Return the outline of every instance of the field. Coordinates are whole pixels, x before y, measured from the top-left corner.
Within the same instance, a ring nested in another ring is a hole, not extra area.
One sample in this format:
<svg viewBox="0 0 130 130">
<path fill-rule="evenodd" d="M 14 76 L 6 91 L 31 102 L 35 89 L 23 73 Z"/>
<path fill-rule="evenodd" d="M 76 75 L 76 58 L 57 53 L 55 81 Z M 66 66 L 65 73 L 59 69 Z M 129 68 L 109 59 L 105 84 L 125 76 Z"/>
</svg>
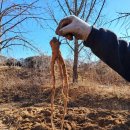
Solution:
<svg viewBox="0 0 130 130">
<path fill-rule="evenodd" d="M 104 65 L 97 68 L 99 69 L 95 71 L 91 68 L 79 67 L 79 82 L 75 84 L 71 82 L 71 77 L 72 73 L 71 71 L 71 67 L 68 67 L 69 77 L 69 93 L 68 112 L 65 118 L 65 122 L 64 127 L 65 130 L 130 130 L 130 84 L 125 81 L 120 77 Z M 43 70 L 31 68 L 15 67 L 9 67 L 5 66 L 0 68 L 0 130 L 51 130 L 51 122 L 50 118 L 51 114 L 50 104 L 51 90 L 51 83 L 50 72 L 49 68 L 43 69 Z M 62 114 L 63 112 L 63 104 L 61 92 L 61 83 L 59 79 L 58 70 L 56 76 L 57 85 L 56 86 L 55 107 L 55 111 L 54 122 L 57 130 L 60 130 Z M 107 70 L 104 72 L 100 69 Z"/>
</svg>

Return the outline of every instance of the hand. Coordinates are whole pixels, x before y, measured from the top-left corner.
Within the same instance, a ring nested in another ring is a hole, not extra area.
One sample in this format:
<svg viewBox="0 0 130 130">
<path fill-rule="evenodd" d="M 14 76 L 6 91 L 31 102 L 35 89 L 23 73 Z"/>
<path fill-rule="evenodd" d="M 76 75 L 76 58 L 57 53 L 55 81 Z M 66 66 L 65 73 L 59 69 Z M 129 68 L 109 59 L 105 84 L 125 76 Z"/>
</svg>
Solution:
<svg viewBox="0 0 130 130">
<path fill-rule="evenodd" d="M 62 36 L 63 36 L 70 40 L 73 40 L 73 36 L 75 36 L 76 39 L 85 40 L 87 40 L 87 38 L 91 31 L 91 28 L 89 24 L 88 24 L 84 21 L 77 17 L 73 15 L 66 17 L 60 21 L 60 22 L 56 30 L 56 34 Z"/>
</svg>

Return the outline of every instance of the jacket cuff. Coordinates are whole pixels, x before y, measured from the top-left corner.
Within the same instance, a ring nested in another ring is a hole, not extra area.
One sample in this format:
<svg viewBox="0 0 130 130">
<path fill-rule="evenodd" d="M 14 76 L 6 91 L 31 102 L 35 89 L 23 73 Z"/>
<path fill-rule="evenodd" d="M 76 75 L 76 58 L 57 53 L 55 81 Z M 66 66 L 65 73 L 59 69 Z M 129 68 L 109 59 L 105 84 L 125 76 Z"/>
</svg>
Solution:
<svg viewBox="0 0 130 130">
<path fill-rule="evenodd" d="M 92 44 L 95 44 L 97 35 L 98 35 L 98 32 L 99 30 L 93 26 L 92 27 L 92 28 L 90 33 L 87 39 L 88 40 L 86 40 L 83 42 L 84 46 L 90 47 L 94 45 Z"/>
</svg>

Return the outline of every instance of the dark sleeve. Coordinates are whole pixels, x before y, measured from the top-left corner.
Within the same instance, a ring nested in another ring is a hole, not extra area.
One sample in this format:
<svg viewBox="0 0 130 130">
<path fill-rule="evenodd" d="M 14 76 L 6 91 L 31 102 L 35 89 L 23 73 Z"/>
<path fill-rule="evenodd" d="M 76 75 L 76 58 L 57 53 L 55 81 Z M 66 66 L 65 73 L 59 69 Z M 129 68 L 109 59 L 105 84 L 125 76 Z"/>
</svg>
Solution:
<svg viewBox="0 0 130 130">
<path fill-rule="evenodd" d="M 123 40 L 118 39 L 116 35 L 112 32 L 108 30 L 102 29 L 97 29 L 93 27 L 92 28 L 91 32 L 88 37 L 88 38 L 84 43 L 85 46 L 90 47 L 94 54 L 96 55 L 113 69 L 123 77 L 127 80 L 130 81 L 130 44 L 127 42 Z"/>
</svg>

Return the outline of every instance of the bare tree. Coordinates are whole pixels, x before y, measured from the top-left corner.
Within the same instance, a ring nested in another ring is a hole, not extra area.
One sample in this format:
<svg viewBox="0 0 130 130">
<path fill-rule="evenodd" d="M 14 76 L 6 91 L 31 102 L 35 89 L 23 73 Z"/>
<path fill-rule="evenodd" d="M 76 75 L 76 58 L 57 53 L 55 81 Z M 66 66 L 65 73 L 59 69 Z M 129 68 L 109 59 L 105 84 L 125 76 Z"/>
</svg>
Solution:
<svg viewBox="0 0 130 130">
<path fill-rule="evenodd" d="M 117 12 L 117 14 L 116 18 L 113 18 L 113 19 L 109 21 L 104 23 L 104 25 L 109 25 L 109 26 L 115 23 L 116 23 L 116 26 L 118 24 L 120 29 L 123 28 L 124 32 L 125 33 L 120 33 L 123 35 L 119 38 L 128 39 L 130 38 L 130 37 L 129 33 L 128 33 L 130 29 L 130 12 Z"/>
<path fill-rule="evenodd" d="M 37 22 L 42 19 L 38 13 L 36 13 L 37 11 L 40 7 L 37 6 L 37 4 L 39 1 L 40 0 L 36 0 L 30 3 L 23 0 L 24 1 L 19 1 L 15 2 L 15 3 L 9 0 L 1 0 L 0 3 L 0 51 L 5 48 L 9 48 L 11 46 L 17 45 L 21 45 L 27 48 L 29 48 L 33 50 L 37 50 L 37 48 L 32 45 L 27 38 L 25 38 L 24 34 L 28 33 L 23 29 L 25 28 L 23 24 L 24 24 L 25 20 L 27 23 L 27 21 L 36 20 Z"/>
<path fill-rule="evenodd" d="M 54 0 L 53 5 L 52 7 L 48 1 L 46 11 L 47 15 L 52 18 L 54 23 L 53 24 L 55 23 L 56 27 L 58 25 L 59 21 L 59 19 L 63 18 L 64 16 L 71 15 L 75 15 L 79 17 L 87 22 L 89 22 L 93 25 L 95 25 L 98 21 L 100 17 L 105 4 L 106 0 L 72 0 L 74 1 L 66 0 L 61 1 L 59 0 Z M 80 41 L 76 39 L 73 40 L 74 44 L 73 45 L 68 41 L 66 40 L 65 42 L 70 48 L 73 52 L 74 56 L 73 69 L 73 82 L 77 82 L 78 80 L 78 58 L 81 51 L 82 51 L 84 47 L 83 45 L 83 41 Z M 51 25 L 48 23 L 47 25 L 54 31 L 56 29 L 53 29 Z"/>
</svg>

